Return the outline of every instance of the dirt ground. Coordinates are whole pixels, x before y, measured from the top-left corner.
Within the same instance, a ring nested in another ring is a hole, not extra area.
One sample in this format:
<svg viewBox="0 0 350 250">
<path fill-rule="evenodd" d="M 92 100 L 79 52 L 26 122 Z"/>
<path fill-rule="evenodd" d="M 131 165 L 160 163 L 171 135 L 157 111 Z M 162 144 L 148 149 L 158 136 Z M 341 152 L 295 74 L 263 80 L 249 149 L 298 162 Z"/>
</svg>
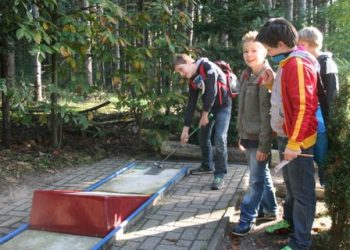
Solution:
<svg viewBox="0 0 350 250">
<path fill-rule="evenodd" d="M 225 238 L 225 245 L 222 250 L 278 250 L 282 248 L 287 244 L 288 240 L 288 235 L 275 236 L 267 235 L 264 231 L 266 227 L 270 225 L 275 223 L 277 221 L 259 221 L 254 229 L 251 233 L 244 237 L 233 236 L 229 231 Z M 313 225 L 312 232 L 312 237 L 313 241 L 312 245 L 311 250 L 329 250 L 326 243 L 325 232 L 330 229 L 331 223 L 330 217 L 326 215 L 327 210 L 324 201 L 318 201 L 316 209 L 316 217 Z M 278 197 L 279 211 L 279 216 L 278 220 L 282 220 L 282 206 L 283 198 Z M 239 212 L 238 210 L 235 216 L 239 216 Z"/>
<path fill-rule="evenodd" d="M 44 188 L 68 175 L 71 172 L 76 171 L 71 168 L 62 168 L 60 169 L 52 170 L 44 172 L 37 172 L 35 173 L 31 172 L 27 172 L 21 175 L 20 178 L 10 176 L 6 176 L 4 182 L 2 182 L 6 185 L 0 185 L 0 204 L 10 204 L 23 198 L 27 198 L 28 196 L 32 196 L 33 190 Z"/>
</svg>

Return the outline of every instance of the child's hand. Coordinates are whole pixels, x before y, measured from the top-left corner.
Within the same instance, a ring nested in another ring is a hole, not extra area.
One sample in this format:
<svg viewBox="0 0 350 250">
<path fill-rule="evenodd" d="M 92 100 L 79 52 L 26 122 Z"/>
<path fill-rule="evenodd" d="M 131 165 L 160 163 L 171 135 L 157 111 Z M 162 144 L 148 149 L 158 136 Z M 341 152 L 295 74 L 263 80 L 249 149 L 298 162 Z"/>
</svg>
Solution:
<svg viewBox="0 0 350 250">
<path fill-rule="evenodd" d="M 275 73 L 270 69 L 266 69 L 264 73 L 263 72 L 263 76 L 261 84 L 264 85 L 272 85 L 275 77 Z"/>
<path fill-rule="evenodd" d="M 201 116 L 201 117 L 199 124 L 200 129 L 201 127 L 205 127 L 209 122 L 208 114 L 207 112 L 203 112 Z"/>
<path fill-rule="evenodd" d="M 284 154 L 284 159 L 288 161 L 290 161 L 298 157 L 298 156 L 301 152 L 301 150 L 294 150 L 287 148 L 286 148 L 283 154 Z"/>
<path fill-rule="evenodd" d="M 183 130 L 181 136 L 181 144 L 186 144 L 188 142 L 189 134 L 188 136 L 189 127 L 185 127 L 187 126 L 183 127 Z"/>
<path fill-rule="evenodd" d="M 256 153 L 256 160 L 259 161 L 264 161 L 268 158 L 268 154 L 262 152 L 258 150 Z"/>
<path fill-rule="evenodd" d="M 241 138 L 239 138 L 238 145 L 238 147 L 241 151 L 245 151 L 247 149 L 245 148 L 241 145 Z"/>
</svg>

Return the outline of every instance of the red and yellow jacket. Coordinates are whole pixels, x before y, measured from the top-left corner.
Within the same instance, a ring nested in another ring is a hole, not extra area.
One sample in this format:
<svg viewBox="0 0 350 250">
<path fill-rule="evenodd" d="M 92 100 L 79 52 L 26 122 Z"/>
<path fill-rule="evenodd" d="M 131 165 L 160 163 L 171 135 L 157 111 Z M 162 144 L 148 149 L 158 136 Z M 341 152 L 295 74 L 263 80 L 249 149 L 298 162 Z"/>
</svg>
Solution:
<svg viewBox="0 0 350 250">
<path fill-rule="evenodd" d="M 277 90 L 281 96 L 280 109 L 284 122 L 281 123 L 283 131 L 288 138 L 287 148 L 294 150 L 298 150 L 302 148 L 308 148 L 316 143 L 317 127 L 316 112 L 318 103 L 317 92 L 317 64 L 316 59 L 304 50 L 297 49 L 291 53 L 288 57 L 280 62 L 279 67 L 279 72 L 277 72 L 278 80 L 277 78 L 274 84 L 281 84 Z M 272 93 L 273 95 L 277 93 Z"/>
</svg>

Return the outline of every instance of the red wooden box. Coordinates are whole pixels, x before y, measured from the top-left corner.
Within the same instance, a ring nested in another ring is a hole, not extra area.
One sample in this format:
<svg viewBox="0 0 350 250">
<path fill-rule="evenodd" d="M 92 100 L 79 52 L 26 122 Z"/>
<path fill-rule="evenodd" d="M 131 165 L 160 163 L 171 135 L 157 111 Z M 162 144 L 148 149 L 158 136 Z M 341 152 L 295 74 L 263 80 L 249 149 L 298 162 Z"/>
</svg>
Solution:
<svg viewBox="0 0 350 250">
<path fill-rule="evenodd" d="M 87 192 L 67 190 L 36 190 L 34 193 L 31 211 L 30 215 L 29 228 L 33 229 L 80 235 L 103 237 L 107 235 L 110 231 L 116 227 L 135 210 L 150 197 L 149 196 L 114 194 L 94 192 Z"/>
</svg>

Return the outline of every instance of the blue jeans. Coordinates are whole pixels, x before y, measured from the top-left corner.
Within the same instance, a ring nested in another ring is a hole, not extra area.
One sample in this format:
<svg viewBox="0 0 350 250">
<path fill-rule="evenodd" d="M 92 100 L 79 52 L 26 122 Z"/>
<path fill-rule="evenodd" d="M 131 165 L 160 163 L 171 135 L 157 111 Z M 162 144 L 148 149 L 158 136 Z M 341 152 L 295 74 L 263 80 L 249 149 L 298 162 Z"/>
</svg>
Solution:
<svg viewBox="0 0 350 250">
<path fill-rule="evenodd" d="M 257 161 L 256 158 L 257 148 L 250 148 L 246 150 L 246 156 L 250 170 L 249 188 L 247 192 L 244 197 L 240 207 L 241 211 L 240 217 L 240 221 L 246 222 L 250 223 L 250 222 L 254 221 L 258 214 L 259 207 L 262 207 L 263 212 L 268 212 L 277 213 L 277 204 L 273 186 L 273 184 L 269 168 L 269 159 L 262 161 Z"/>
<path fill-rule="evenodd" d="M 286 186 L 286 194 L 284 206 L 284 219 L 288 221 L 294 227 L 294 231 L 290 236 L 288 245 L 293 249 L 309 249 L 311 245 L 311 230 L 315 215 L 316 201 L 315 187 L 314 170 L 313 159 L 309 157 L 298 157 L 291 161 L 283 169 L 283 176 Z M 280 155 L 284 152 L 287 142 L 287 138 L 278 137 L 278 144 Z M 313 146 L 306 149 L 302 149 L 301 153 L 308 154 L 313 154 Z"/>
<path fill-rule="evenodd" d="M 324 185 L 325 179 L 324 180 L 325 170 L 325 164 L 327 156 L 328 148 L 328 140 L 327 133 L 325 132 L 322 133 L 318 132 L 317 137 L 316 143 L 314 147 L 314 159 L 318 166 L 318 170 L 319 180 L 321 185 Z"/>
<path fill-rule="evenodd" d="M 220 177 L 224 177 L 225 174 L 227 174 L 227 134 L 229 126 L 231 115 L 231 111 L 232 103 L 231 98 L 228 103 L 215 109 L 212 109 L 212 113 L 215 117 L 209 121 L 208 125 L 200 129 L 199 137 L 199 141 L 201 149 L 202 157 L 202 165 L 206 166 L 213 170 L 214 170 L 214 176 Z M 214 158 L 213 153 L 211 141 L 212 131 L 214 130 L 215 156 Z"/>
</svg>

